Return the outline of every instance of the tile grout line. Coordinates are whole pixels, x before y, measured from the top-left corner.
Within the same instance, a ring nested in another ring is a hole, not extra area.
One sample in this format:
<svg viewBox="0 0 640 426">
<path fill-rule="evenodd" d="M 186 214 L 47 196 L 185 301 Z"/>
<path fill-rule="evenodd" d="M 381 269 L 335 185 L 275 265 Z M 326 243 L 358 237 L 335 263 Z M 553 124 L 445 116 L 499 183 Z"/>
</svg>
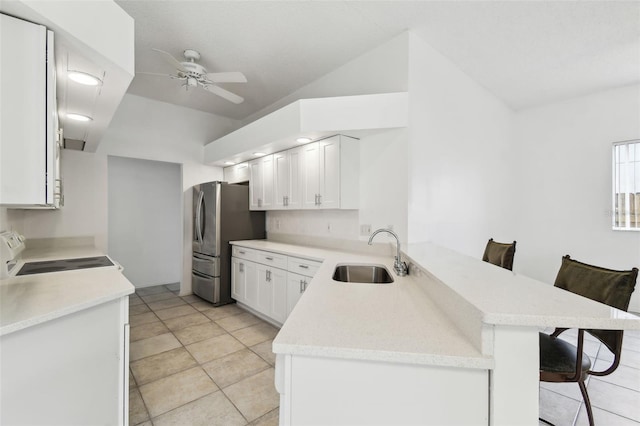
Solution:
<svg viewBox="0 0 640 426">
<path fill-rule="evenodd" d="M 220 391 L 225 398 L 243 418 L 247 425 L 251 423 L 242 412 L 223 390 L 246 379 L 241 379 L 233 383 L 228 384 L 225 388 L 220 387 L 204 368 L 202 362 L 201 364 L 177 337 L 174 332 L 190 327 L 189 326 L 174 330 L 169 329 L 165 321 L 156 315 L 156 310 L 153 310 L 149 305 L 150 302 L 148 303 L 138 295 L 141 299 L 142 303 L 146 305 L 149 310 L 158 320 L 161 323 L 168 329 L 168 333 L 161 333 L 164 334 L 171 334 L 180 344 L 180 348 L 184 349 L 196 363 L 199 368 L 205 373 L 216 386 L 217 390 L 202 396 L 193 401 L 188 402 L 159 415 L 154 417 L 151 416 L 146 403 L 139 389 L 139 385 L 137 381 L 135 387 L 140 395 L 143 402 L 144 407 L 147 411 L 148 421 L 154 424 L 153 420 L 161 416 L 179 408 L 208 396 L 216 392 Z M 259 322 L 232 330 L 228 330 L 216 322 L 220 320 L 243 314 L 246 312 L 241 312 L 233 314 L 214 320 L 208 317 L 201 311 L 193 307 L 191 302 L 189 302 L 183 299 L 187 306 L 190 306 L 195 309 L 199 313 L 207 317 L 208 321 L 214 324 L 225 332 L 219 336 L 227 335 L 242 345 L 242 349 L 232 352 L 233 354 L 245 349 L 254 354 L 266 364 L 266 366 L 252 375 L 259 374 L 269 369 L 274 367 L 272 364 L 249 346 L 245 344 L 232 334 L 232 332 L 236 332 L 259 324 L 264 321 Z M 256 419 L 254 419 L 254 422 L 265 416 L 266 416 L 279 409 L 277 406 L 276 408 L 265 413 Z M 147 358 L 174 350 L 179 348 L 174 348 L 167 351 L 160 352 L 160 353 L 148 356 L 135 361 L 136 362 Z M 232 354 L 230 353 L 218 358 L 215 358 L 204 363 L 205 364 Z M 173 373 L 170 375 L 164 377 L 169 377 L 175 374 L 188 370 L 188 368 Z M 253 346 L 255 346 L 270 340 L 269 338 L 265 340 L 254 344 Z M 163 378 L 157 378 L 159 379 L 143 384 L 147 385 Z M 186 314 L 173 318 L 179 318 L 190 314 Z M 272 325 L 265 322 L 267 324 L 271 327 L 277 328 Z M 200 324 L 194 324 L 190 326 L 195 326 Z M 132 376 L 133 372 L 129 366 Z M 174 307 L 164 308 L 165 309 L 170 309 Z M 207 322 L 203 322 L 202 324 L 207 324 Z M 196 341 L 189 344 L 197 343 Z M 201 341 L 207 340 L 206 338 Z M 159 311 L 164 309 L 158 309 Z M 197 301 L 193 303 L 200 302 Z M 135 381 L 135 374 L 134 379 Z"/>
</svg>

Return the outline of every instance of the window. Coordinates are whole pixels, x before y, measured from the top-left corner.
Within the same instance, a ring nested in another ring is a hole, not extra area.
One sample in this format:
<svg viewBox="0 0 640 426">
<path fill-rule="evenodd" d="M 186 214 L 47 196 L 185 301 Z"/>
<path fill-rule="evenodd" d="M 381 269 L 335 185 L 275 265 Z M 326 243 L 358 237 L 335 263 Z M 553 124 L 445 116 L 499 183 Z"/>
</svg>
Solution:
<svg viewBox="0 0 640 426">
<path fill-rule="evenodd" d="M 624 141 L 613 144 L 613 229 L 626 230 L 636 230 L 640 231 L 640 140 Z"/>
</svg>

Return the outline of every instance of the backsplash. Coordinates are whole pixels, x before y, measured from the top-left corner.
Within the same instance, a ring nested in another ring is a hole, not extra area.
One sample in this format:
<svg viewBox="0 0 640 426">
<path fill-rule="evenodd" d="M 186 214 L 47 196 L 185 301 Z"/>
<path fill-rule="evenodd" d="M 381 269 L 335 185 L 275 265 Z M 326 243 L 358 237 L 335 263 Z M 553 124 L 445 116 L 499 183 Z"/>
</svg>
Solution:
<svg viewBox="0 0 640 426">
<path fill-rule="evenodd" d="M 346 240 L 359 240 L 359 212 L 356 210 L 297 210 L 293 211 L 268 211 L 266 215 L 267 227 L 267 231 L 269 235 L 278 234 L 290 234 Z"/>
</svg>

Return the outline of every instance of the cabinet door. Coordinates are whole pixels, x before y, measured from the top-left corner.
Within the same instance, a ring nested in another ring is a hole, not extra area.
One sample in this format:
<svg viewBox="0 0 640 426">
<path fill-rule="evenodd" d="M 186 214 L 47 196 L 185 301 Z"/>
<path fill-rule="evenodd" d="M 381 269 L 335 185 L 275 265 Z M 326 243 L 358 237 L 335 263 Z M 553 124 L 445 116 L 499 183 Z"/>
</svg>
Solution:
<svg viewBox="0 0 640 426">
<path fill-rule="evenodd" d="M 257 264 L 253 262 L 248 261 L 244 261 L 244 275 L 245 299 L 244 303 L 249 306 L 253 308 L 257 308 L 258 304 L 258 285 Z"/>
<path fill-rule="evenodd" d="M 302 275 L 288 272 L 287 277 L 287 293 L 286 297 L 287 303 L 287 317 L 291 312 L 306 289 L 309 281 L 312 279 Z"/>
<path fill-rule="evenodd" d="M 287 296 L 287 275 L 286 271 L 272 267 L 271 277 L 272 295 L 271 305 L 269 313 L 269 316 L 280 323 L 284 323 L 288 315 Z"/>
<path fill-rule="evenodd" d="M 265 210 L 274 209 L 274 170 L 273 155 L 268 155 L 261 158 L 262 167 L 262 184 L 263 188 L 262 209 Z"/>
<path fill-rule="evenodd" d="M 235 183 L 246 182 L 250 180 L 248 161 L 231 166 L 227 167 L 223 169 L 224 175 L 224 180 L 229 183 Z"/>
<path fill-rule="evenodd" d="M 0 205 L 42 205 L 50 202 L 47 198 L 47 162 L 48 158 L 47 143 L 47 32 L 45 27 L 5 15 L 0 14 L 0 63 L 2 63 L 2 77 L 0 81 L 0 152 Z"/>
<path fill-rule="evenodd" d="M 250 174 L 250 210 L 267 210 L 273 208 L 274 192 L 274 178 L 273 155 L 268 155 L 249 162 Z"/>
<path fill-rule="evenodd" d="M 249 167 L 250 179 L 249 183 L 250 195 L 250 210 L 262 210 L 263 190 L 262 163 L 259 158 L 250 162 L 249 163 Z"/>
<path fill-rule="evenodd" d="M 288 207 L 288 200 L 290 197 L 289 191 L 290 185 L 290 172 L 289 151 L 283 151 L 273 155 L 274 179 L 274 209 L 284 209 Z"/>
<path fill-rule="evenodd" d="M 245 303 L 246 299 L 246 273 L 245 265 L 246 261 L 232 257 L 232 275 L 231 279 L 232 287 L 231 289 L 232 293 L 232 298 L 239 302 Z"/>
<path fill-rule="evenodd" d="M 319 142 L 319 199 L 319 207 L 325 209 L 336 208 L 340 208 L 340 184 L 341 180 L 340 171 L 340 138 L 337 136 Z"/>
<path fill-rule="evenodd" d="M 273 289 L 272 282 L 272 268 L 268 267 L 264 265 L 258 264 L 256 269 L 257 271 L 258 295 L 257 305 L 256 309 L 261 313 L 268 315 L 271 309 Z"/>
<path fill-rule="evenodd" d="M 298 148 L 292 149 L 288 151 L 289 161 L 289 188 L 288 209 L 301 209 L 303 205 L 302 200 L 302 184 L 303 178 L 302 174 L 303 166 L 303 152 L 304 146 Z"/>
<path fill-rule="evenodd" d="M 302 167 L 301 171 L 302 181 L 302 208 L 309 209 L 313 209 L 318 208 L 319 182 L 319 143 L 312 143 L 302 147 Z"/>
</svg>

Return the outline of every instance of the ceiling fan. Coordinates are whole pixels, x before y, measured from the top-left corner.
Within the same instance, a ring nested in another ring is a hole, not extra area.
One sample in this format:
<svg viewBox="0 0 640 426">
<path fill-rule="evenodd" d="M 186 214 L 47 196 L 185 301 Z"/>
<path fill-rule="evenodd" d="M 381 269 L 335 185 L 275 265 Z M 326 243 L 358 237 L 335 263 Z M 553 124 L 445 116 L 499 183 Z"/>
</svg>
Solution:
<svg viewBox="0 0 640 426">
<path fill-rule="evenodd" d="M 180 62 L 169 53 L 161 50 L 153 48 L 152 50 L 162 54 L 164 59 L 176 68 L 175 74 L 163 74 L 144 72 L 140 74 L 144 74 L 164 76 L 183 81 L 182 87 L 189 91 L 189 88 L 201 87 L 205 90 L 236 104 L 242 103 L 245 99 L 217 85 L 217 83 L 245 83 L 248 81 L 242 72 L 228 72 L 208 73 L 205 67 L 197 63 L 201 56 L 199 52 L 191 49 L 184 50 L 183 54 L 185 61 Z"/>
</svg>

